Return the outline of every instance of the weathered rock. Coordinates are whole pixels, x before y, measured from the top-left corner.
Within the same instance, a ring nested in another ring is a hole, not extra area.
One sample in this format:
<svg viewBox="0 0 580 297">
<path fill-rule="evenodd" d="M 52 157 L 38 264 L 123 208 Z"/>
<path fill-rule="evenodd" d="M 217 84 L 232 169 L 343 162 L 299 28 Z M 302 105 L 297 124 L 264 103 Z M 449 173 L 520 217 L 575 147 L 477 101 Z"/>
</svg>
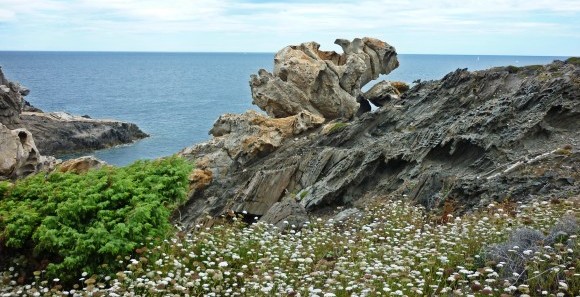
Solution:
<svg viewBox="0 0 580 297">
<path fill-rule="evenodd" d="M 184 150 L 183 154 L 190 154 L 194 151 L 199 151 L 208 146 L 212 147 L 218 147 L 224 151 L 226 158 L 216 156 L 215 151 L 210 158 L 204 158 L 195 163 L 199 166 L 211 166 L 206 162 L 219 163 L 224 163 L 222 167 L 226 167 L 234 161 L 244 164 L 257 157 L 266 155 L 282 145 L 283 141 L 289 138 L 321 125 L 325 119 L 305 111 L 301 112 L 297 115 L 284 118 L 270 118 L 253 111 L 248 111 L 243 114 L 224 114 L 218 118 L 210 132 L 214 137 L 209 143 L 198 145 Z"/>
<path fill-rule="evenodd" d="M 13 179 L 25 176 L 43 169 L 50 170 L 56 165 L 57 160 L 52 157 L 44 157 L 40 155 L 30 132 L 25 129 L 17 129 L 11 130 L 2 124 L 0 124 L 0 180 L 5 179 Z"/>
<path fill-rule="evenodd" d="M 341 224 L 347 221 L 347 220 L 356 218 L 361 216 L 364 212 L 357 208 L 349 208 L 344 210 L 343 210 L 337 214 L 332 217 L 332 218 L 328 221 L 337 224 Z"/>
<path fill-rule="evenodd" d="M 98 169 L 103 167 L 107 165 L 107 163 L 92 156 L 84 156 L 78 158 L 67 160 L 60 164 L 57 170 L 61 172 L 71 172 L 79 174 L 81 173 L 85 173 L 92 169 Z"/>
<path fill-rule="evenodd" d="M 21 125 L 30 131 L 34 136 L 38 147 L 44 155 L 57 155 L 75 152 L 84 152 L 94 150 L 107 148 L 118 145 L 130 143 L 148 136 L 134 124 L 111 120 L 101 120 L 72 115 L 61 112 L 44 113 L 38 112 L 22 112 L 20 115 L 21 121 Z"/>
<path fill-rule="evenodd" d="M 222 115 L 215 123 L 210 132 L 214 136 L 210 141 L 184 149 L 180 155 L 193 159 L 196 165 L 196 174 L 190 178 L 192 191 L 190 195 L 208 197 L 205 201 L 189 200 L 194 204 L 207 202 L 211 207 L 199 207 L 199 213 L 188 212 L 188 217 L 197 217 L 216 214 L 213 209 L 221 211 L 230 200 L 212 195 L 214 191 L 212 184 L 229 176 L 233 172 L 240 172 L 249 164 L 272 153 L 286 141 L 321 125 L 325 121 L 322 117 L 303 111 L 296 115 L 285 118 L 270 118 L 253 111 L 249 111 L 241 115 L 231 114 Z M 244 190 L 235 197 L 245 202 L 229 208 L 239 212 L 245 210 L 254 215 L 263 215 L 273 203 L 277 202 L 284 195 L 289 176 L 294 174 L 293 168 L 285 168 L 278 170 L 274 170 L 257 173 L 253 182 L 249 181 Z M 230 195 L 225 193 L 222 188 L 219 195 Z M 189 204 L 185 208 L 195 208 L 196 206 Z M 211 182 L 208 187 L 207 181 Z"/>
<path fill-rule="evenodd" d="M 361 87 L 381 74 L 388 74 L 398 66 L 395 48 L 379 40 L 371 38 L 357 39 L 350 42 L 339 38 L 335 43 L 343 47 L 344 54 L 319 50 L 320 45 L 315 42 L 303 43 L 297 46 L 288 46 L 278 52 L 274 59 L 274 72 L 270 73 L 263 69 L 259 70 L 258 75 L 251 75 L 250 85 L 252 92 L 253 102 L 271 116 L 280 118 L 295 115 L 302 111 L 306 111 L 330 119 L 340 118 L 351 119 L 360 109 L 356 99 L 361 93 Z"/>
<path fill-rule="evenodd" d="M 243 210 L 252 209 L 256 215 L 265 214 L 272 205 L 298 192 L 300 203 L 311 214 L 342 206 L 357 206 L 358 201 L 368 201 L 375 197 L 391 196 L 409 199 L 434 209 L 445 204 L 456 207 L 456 211 L 464 211 L 498 200 L 523 200 L 535 197 L 566 197 L 580 195 L 580 129 L 580 66 L 560 61 L 541 67 L 501 68 L 472 72 L 461 69 L 448 74 L 441 80 L 419 83 L 405 93 L 405 105 L 388 104 L 372 113 L 367 113 L 347 124 L 337 125 L 334 133 L 323 134 L 320 129 L 309 130 L 289 141 L 283 141 L 279 147 L 267 154 L 247 158 L 243 164 L 223 151 L 226 138 L 183 153 L 191 159 L 211 158 L 204 163 L 215 173 L 213 164 L 225 165 L 206 188 L 191 195 L 187 204 L 181 210 L 181 223 L 190 226 L 203 215 L 221 215 L 226 209 Z M 337 61 L 341 57 L 327 55 Z"/>
<path fill-rule="evenodd" d="M 303 206 L 291 199 L 288 199 L 283 201 L 274 203 L 268 210 L 259 220 L 269 224 L 274 225 L 280 229 L 287 229 L 291 228 L 296 229 L 300 229 L 309 219 L 306 211 Z"/>
<path fill-rule="evenodd" d="M 372 88 L 365 92 L 363 97 L 374 105 L 379 107 L 383 106 L 387 103 L 392 101 L 396 101 L 400 99 L 400 93 L 398 89 L 388 81 L 381 81 L 373 86 Z"/>
<path fill-rule="evenodd" d="M 0 69 L 0 123 L 10 129 L 25 128 L 33 134 L 37 147 L 43 155 L 53 155 L 102 149 L 122 144 L 130 143 L 148 136 L 134 124 L 110 120 L 93 120 L 60 112 L 50 113 L 45 113 L 28 102 L 22 97 L 28 95 L 29 90 L 17 83 L 8 81 Z"/>
<path fill-rule="evenodd" d="M 22 96 L 21 91 L 23 88 L 19 85 L 8 81 L 4 75 L 0 66 L 0 124 L 8 125 L 15 124 L 19 123 L 19 115 L 22 109 L 23 104 L 23 100 Z M 28 93 L 26 92 L 22 92 L 23 93 Z"/>
</svg>

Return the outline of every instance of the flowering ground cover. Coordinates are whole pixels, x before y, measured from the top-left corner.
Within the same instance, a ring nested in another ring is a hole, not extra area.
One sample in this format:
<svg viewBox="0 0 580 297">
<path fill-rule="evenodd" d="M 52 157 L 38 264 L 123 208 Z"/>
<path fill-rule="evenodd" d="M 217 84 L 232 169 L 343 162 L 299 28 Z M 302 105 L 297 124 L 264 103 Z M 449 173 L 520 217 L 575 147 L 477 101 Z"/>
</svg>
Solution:
<svg viewBox="0 0 580 297">
<path fill-rule="evenodd" d="M 35 281 L 24 284 L 20 282 L 17 263 L 1 274 L 3 279 L 0 295 L 5 296 L 229 296 L 580 296 L 580 253 L 578 200 L 570 199 L 562 201 L 537 201 L 526 204 L 502 203 L 459 217 L 447 216 L 443 219 L 430 216 L 420 207 L 399 201 L 388 201 L 368 207 L 363 215 L 341 222 L 316 218 L 299 230 L 290 226 L 282 230 L 260 222 L 246 226 L 239 217 L 224 218 L 223 222 L 208 228 L 198 226 L 192 230 L 181 230 L 177 225 L 175 235 L 159 244 L 149 244 L 150 240 L 143 239 L 142 247 L 129 255 L 120 255 L 116 260 L 126 268 L 112 276 L 80 274 L 77 285 L 65 288 L 55 279 L 47 279 L 42 271 L 35 272 Z"/>
</svg>

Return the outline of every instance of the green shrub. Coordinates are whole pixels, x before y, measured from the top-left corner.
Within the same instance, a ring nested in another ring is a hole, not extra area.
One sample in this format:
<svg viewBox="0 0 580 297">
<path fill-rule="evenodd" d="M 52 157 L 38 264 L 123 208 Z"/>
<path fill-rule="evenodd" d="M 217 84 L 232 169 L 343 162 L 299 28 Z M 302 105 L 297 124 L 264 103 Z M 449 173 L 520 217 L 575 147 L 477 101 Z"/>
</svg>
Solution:
<svg viewBox="0 0 580 297">
<path fill-rule="evenodd" d="M 188 185 L 187 175 L 193 167 L 184 160 L 176 157 L 153 161 L 139 161 L 129 166 L 121 168 L 108 167 L 97 170 L 92 170 L 85 174 L 65 173 L 38 174 L 16 182 L 11 189 L 2 190 L 0 198 L 0 250 L 4 248 L 11 250 L 13 254 L 28 254 L 33 256 L 30 263 L 48 261 L 47 274 L 65 280 L 65 276 L 76 277 L 82 272 L 92 273 L 108 273 L 120 268 L 116 259 L 120 255 L 130 254 L 137 248 L 152 240 L 164 238 L 172 228 L 169 219 L 171 211 L 184 202 Z M 40 267 L 29 267 L 34 270 Z"/>
<path fill-rule="evenodd" d="M 580 57 L 571 57 L 567 59 L 566 62 L 571 64 L 580 65 Z"/>
<path fill-rule="evenodd" d="M 516 66 L 510 65 L 508 66 L 506 66 L 505 69 L 510 73 L 515 73 L 519 72 L 520 68 Z"/>
</svg>

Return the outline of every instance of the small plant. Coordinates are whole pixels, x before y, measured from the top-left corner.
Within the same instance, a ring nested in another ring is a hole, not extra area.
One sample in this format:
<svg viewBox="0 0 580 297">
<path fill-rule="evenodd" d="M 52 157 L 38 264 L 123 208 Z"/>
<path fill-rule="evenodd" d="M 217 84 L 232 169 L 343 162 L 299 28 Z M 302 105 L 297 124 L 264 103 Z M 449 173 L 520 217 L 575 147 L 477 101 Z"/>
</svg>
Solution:
<svg viewBox="0 0 580 297">
<path fill-rule="evenodd" d="M 2 198 L 7 191 L 11 188 L 12 184 L 6 181 L 0 181 L 0 199 L 2 199 Z"/>
<path fill-rule="evenodd" d="M 395 82 L 391 82 L 391 84 L 399 93 L 403 93 L 409 90 L 410 87 L 409 86 L 407 83 L 399 81 L 393 81 Z"/>
<path fill-rule="evenodd" d="M 571 57 L 567 59 L 566 62 L 572 64 L 580 66 L 580 57 Z"/>
<path fill-rule="evenodd" d="M 348 125 L 347 123 L 339 122 L 336 123 L 335 122 L 329 130 L 328 129 L 327 135 L 329 135 L 337 133 L 345 129 Z"/>
</svg>

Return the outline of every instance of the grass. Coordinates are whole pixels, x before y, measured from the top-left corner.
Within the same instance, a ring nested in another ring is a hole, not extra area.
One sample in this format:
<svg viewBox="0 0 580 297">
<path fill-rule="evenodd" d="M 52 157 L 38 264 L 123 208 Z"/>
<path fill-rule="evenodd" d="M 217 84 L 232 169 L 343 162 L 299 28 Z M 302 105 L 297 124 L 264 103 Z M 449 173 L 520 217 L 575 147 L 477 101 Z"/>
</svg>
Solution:
<svg viewBox="0 0 580 297">
<path fill-rule="evenodd" d="M 435 223 L 422 208 L 399 201 L 391 201 L 386 205 L 368 206 L 363 217 L 337 224 L 320 218 L 308 223 L 300 230 L 289 228 L 283 230 L 261 223 L 246 226 L 236 216 L 210 229 L 197 226 L 192 230 L 182 230 L 176 226 L 176 235 L 158 244 L 149 243 L 128 255 L 120 255 L 118 259 L 126 268 L 111 279 L 101 275 L 79 275 L 78 286 L 71 288 L 62 288 L 57 280 L 43 278 L 43 271 L 37 272 L 35 282 L 19 285 L 17 265 L 2 274 L 4 286 L 0 288 L 2 296 L 36 295 L 113 296 L 375 296 L 526 296 L 573 296 L 573 292 L 580 292 L 580 248 L 577 228 L 561 242 L 535 247 L 533 251 L 523 250 L 525 273 L 505 275 L 510 263 L 492 260 L 488 255 L 498 243 L 509 244 L 517 231 L 526 228 L 547 235 L 562 217 L 578 221 L 578 207 L 569 201 L 556 204 L 538 201 L 527 205 L 511 204 L 492 205 L 473 214 L 461 217 L 447 216 L 446 223 Z M 509 250 L 517 254 L 519 247 L 513 246 Z"/>
<path fill-rule="evenodd" d="M 571 57 L 567 59 L 566 62 L 571 64 L 578 65 L 580 66 L 580 57 Z"/>
<path fill-rule="evenodd" d="M 336 122 L 338 123 L 333 124 L 333 126 L 328 130 L 327 135 L 329 135 L 337 133 L 345 129 L 348 125 L 347 123 L 340 122 Z"/>
</svg>

